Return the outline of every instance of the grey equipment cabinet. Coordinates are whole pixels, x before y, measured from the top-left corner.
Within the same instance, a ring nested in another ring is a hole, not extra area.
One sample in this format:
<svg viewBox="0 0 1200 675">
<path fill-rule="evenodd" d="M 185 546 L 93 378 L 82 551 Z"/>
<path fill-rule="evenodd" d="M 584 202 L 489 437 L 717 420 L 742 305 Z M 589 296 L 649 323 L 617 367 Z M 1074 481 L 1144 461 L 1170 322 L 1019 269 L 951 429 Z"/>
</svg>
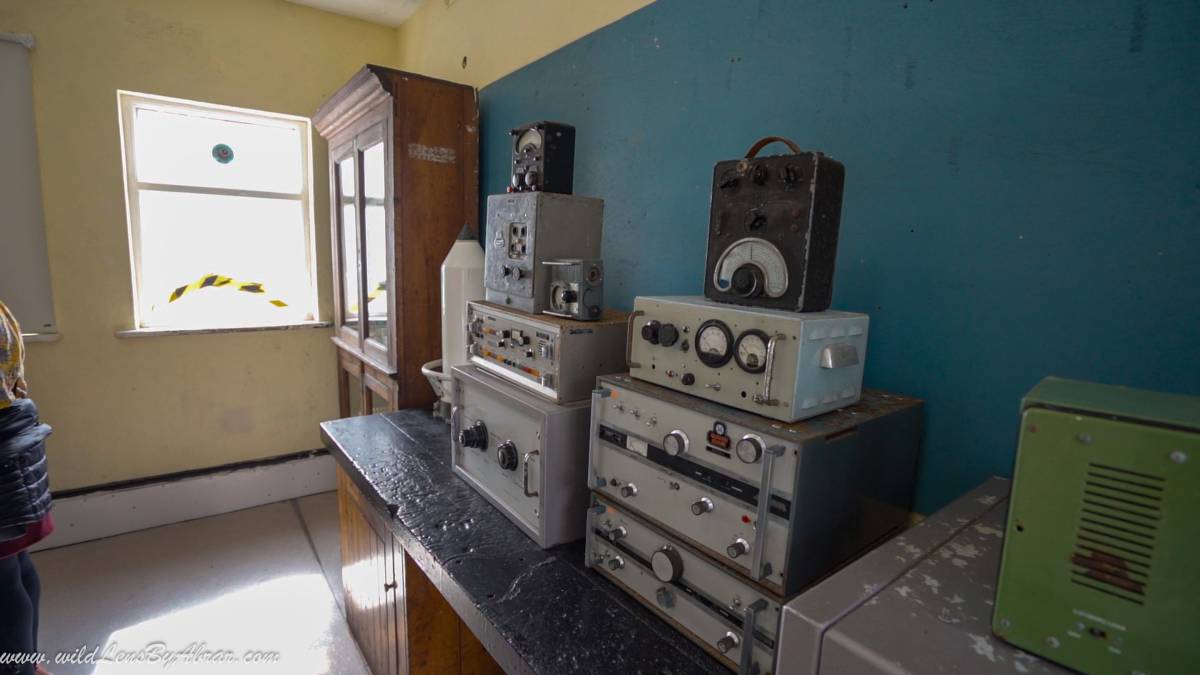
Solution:
<svg viewBox="0 0 1200 675">
<path fill-rule="evenodd" d="M 586 481 L 587 438 L 589 406 L 587 401 L 556 405 L 468 364 L 452 369 L 451 457 L 454 473 L 471 485 L 543 548 L 577 540 L 583 537 L 588 496 Z"/>
<path fill-rule="evenodd" d="M 524 192 L 489 196 L 487 203 L 487 227 L 485 241 L 485 297 L 487 301 L 533 314 L 552 308 L 549 296 L 549 270 L 543 261 L 565 258 L 601 258 L 603 200 L 587 197 L 541 192 Z"/>
<path fill-rule="evenodd" d="M 1010 486 L 1010 481 L 995 476 L 915 526 L 894 537 L 790 601 L 784 608 L 776 675 L 839 675 L 846 672 L 864 675 L 921 675 L 928 673 L 975 675 L 1057 675 L 1071 672 L 1004 643 L 991 634 L 991 622 Z"/>
</svg>

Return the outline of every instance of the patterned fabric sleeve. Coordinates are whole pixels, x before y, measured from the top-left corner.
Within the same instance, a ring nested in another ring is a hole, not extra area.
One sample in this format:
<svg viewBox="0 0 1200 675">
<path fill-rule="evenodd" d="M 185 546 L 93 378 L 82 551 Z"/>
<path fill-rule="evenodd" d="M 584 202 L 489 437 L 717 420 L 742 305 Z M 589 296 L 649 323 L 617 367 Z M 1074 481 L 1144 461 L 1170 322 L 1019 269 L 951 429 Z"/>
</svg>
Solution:
<svg viewBox="0 0 1200 675">
<path fill-rule="evenodd" d="M 27 387 L 23 375 L 24 347 L 18 322 L 4 303 L 0 300 L 0 408 L 8 407 L 17 399 L 27 397 Z"/>
</svg>

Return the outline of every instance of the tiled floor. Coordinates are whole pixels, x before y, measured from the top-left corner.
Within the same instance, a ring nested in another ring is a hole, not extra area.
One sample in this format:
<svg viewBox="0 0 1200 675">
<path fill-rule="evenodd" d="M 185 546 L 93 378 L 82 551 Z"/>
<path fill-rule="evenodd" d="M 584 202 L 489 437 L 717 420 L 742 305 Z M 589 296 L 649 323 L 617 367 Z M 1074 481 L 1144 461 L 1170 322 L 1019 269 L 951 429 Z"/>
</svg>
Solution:
<svg viewBox="0 0 1200 675">
<path fill-rule="evenodd" d="M 340 564 L 336 494 L 324 494 L 37 553 L 33 558 L 42 580 L 40 650 L 53 658 L 55 654 L 105 649 L 110 659 L 91 664 L 49 664 L 55 675 L 131 673 L 224 673 L 311 675 L 369 673 L 351 636 L 340 607 Z M 248 663 L 241 660 L 248 651 L 279 652 L 275 663 Z M 133 663 L 124 655 L 140 651 L 146 659 L 159 655 L 160 662 Z M 168 669 L 160 660 L 172 652 L 180 653 Z M 227 656 L 237 662 L 213 662 Z"/>
</svg>

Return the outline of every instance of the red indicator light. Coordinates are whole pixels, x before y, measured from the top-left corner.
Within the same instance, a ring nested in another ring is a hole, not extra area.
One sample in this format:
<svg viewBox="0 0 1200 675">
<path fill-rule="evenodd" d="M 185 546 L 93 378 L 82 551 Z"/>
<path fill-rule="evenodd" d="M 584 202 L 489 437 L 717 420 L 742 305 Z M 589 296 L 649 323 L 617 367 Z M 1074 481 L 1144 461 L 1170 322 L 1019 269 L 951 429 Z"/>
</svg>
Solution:
<svg viewBox="0 0 1200 675">
<path fill-rule="evenodd" d="M 742 515 L 741 519 L 743 523 L 748 524 L 751 522 L 751 518 L 747 515 Z"/>
</svg>

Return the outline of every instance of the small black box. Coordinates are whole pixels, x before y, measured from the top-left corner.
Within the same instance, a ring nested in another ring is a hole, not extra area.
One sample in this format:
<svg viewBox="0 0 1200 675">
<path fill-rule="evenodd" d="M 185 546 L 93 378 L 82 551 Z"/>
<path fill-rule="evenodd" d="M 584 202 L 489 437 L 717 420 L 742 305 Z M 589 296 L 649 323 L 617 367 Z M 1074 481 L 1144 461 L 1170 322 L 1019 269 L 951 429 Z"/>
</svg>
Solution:
<svg viewBox="0 0 1200 675">
<path fill-rule="evenodd" d="M 801 151 L 795 143 L 779 137 L 767 137 L 757 142 L 742 159 L 722 161 L 715 165 L 711 199 L 705 284 L 705 296 L 713 301 L 805 312 L 826 310 L 831 302 L 844 179 L 844 165 L 821 153 Z M 765 157 L 756 156 L 763 146 L 776 141 L 786 144 L 794 154 Z"/>
<path fill-rule="evenodd" d="M 540 191 L 572 195 L 575 134 L 575 128 L 569 125 L 550 121 L 543 121 L 528 124 L 512 130 L 512 169 L 508 192 Z"/>
</svg>

